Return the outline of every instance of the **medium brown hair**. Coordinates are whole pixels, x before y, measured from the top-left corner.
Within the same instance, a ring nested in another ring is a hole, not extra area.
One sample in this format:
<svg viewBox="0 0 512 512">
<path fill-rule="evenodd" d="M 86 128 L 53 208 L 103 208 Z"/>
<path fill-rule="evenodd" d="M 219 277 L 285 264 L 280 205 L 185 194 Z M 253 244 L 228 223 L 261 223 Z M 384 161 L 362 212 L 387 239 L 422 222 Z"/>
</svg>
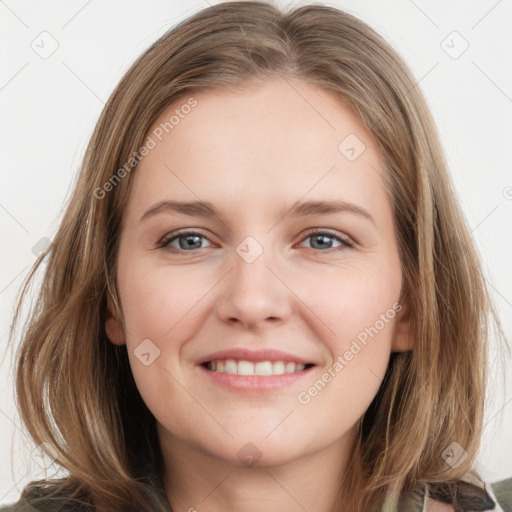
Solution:
<svg viewBox="0 0 512 512">
<path fill-rule="evenodd" d="M 113 92 L 98 121 L 84 157 L 80 173 L 58 231 L 46 255 L 35 263 L 22 289 L 14 323 L 38 267 L 47 262 L 40 292 L 24 327 L 17 357 L 16 380 L 18 406 L 23 421 L 36 444 L 47 443 L 58 454 L 57 462 L 70 473 L 58 487 L 67 497 L 94 505 L 99 510 L 156 510 L 153 491 L 161 482 L 162 460 L 154 418 L 143 402 L 134 383 L 125 346 L 113 345 L 106 336 L 105 327 L 108 299 L 120 311 L 116 285 L 116 263 L 121 222 L 130 184 L 150 127 L 169 104 L 198 92 L 216 89 L 234 90 L 272 78 L 298 79 L 329 91 L 354 110 L 378 144 L 385 167 L 385 177 L 393 209 L 403 277 L 401 302 L 410 305 L 414 350 L 393 354 L 379 392 L 357 426 L 357 440 L 345 480 L 340 483 L 340 503 L 346 511 L 378 510 L 389 492 L 421 496 L 426 484 L 454 484 L 474 465 L 482 427 L 490 319 L 499 324 L 469 231 L 456 199 L 434 123 L 418 84 L 396 51 L 364 22 L 336 8 L 309 4 L 284 12 L 264 2 L 226 2 L 204 9 L 169 30 L 137 59 Z M 442 459 L 442 452 L 455 440 L 469 455 L 458 467 L 451 467 Z M 32 483 L 23 494 L 29 502 L 37 485 Z"/>
</svg>

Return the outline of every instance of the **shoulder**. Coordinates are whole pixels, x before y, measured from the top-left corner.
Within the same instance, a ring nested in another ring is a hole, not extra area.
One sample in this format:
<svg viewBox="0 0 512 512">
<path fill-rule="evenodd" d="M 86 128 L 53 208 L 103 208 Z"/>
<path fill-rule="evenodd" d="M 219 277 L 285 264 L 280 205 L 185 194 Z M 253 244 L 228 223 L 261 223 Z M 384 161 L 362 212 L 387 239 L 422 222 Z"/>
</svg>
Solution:
<svg viewBox="0 0 512 512">
<path fill-rule="evenodd" d="M 14 503 L 6 505 L 0 505 L 0 512 L 89 512 L 91 508 L 86 508 L 80 505 L 63 502 L 59 504 L 55 503 L 39 503 L 35 504 L 25 499 L 21 499 Z"/>
<path fill-rule="evenodd" d="M 18 501 L 14 503 L 4 505 L 0 505 L 0 512 L 91 512 L 91 507 L 81 503 L 72 497 L 72 486 L 66 483 L 64 479 L 55 483 L 50 483 L 47 481 L 33 481 L 26 485 Z"/>
<path fill-rule="evenodd" d="M 79 505 L 62 502 L 60 504 L 52 503 L 39 503 L 35 504 L 25 499 L 21 499 L 14 503 L 6 505 L 0 505 L 0 512 L 89 512 L 90 509 Z"/>
<path fill-rule="evenodd" d="M 507 479 L 496 482 L 491 485 L 492 491 L 497 501 L 503 510 L 503 512 L 512 512 L 512 477 Z"/>
<path fill-rule="evenodd" d="M 427 486 L 426 491 L 421 499 L 400 499 L 397 509 L 398 512 L 452 512 L 456 510 L 463 511 L 481 511 L 492 510 L 496 512 L 512 512 L 512 478 L 505 479 L 491 484 L 477 479 L 468 472 L 463 480 L 450 484 L 439 483 Z"/>
<path fill-rule="evenodd" d="M 476 477 L 474 472 L 468 472 L 463 479 L 449 489 L 443 489 L 441 485 L 431 495 L 434 501 L 456 506 L 445 510 L 454 510 L 458 507 L 462 510 L 480 511 L 493 510 L 496 512 L 512 512 L 512 477 L 495 483 L 484 482 Z M 430 510 L 427 504 L 428 498 L 425 503 L 425 512 Z M 437 510 L 433 505 L 432 510 Z"/>
</svg>

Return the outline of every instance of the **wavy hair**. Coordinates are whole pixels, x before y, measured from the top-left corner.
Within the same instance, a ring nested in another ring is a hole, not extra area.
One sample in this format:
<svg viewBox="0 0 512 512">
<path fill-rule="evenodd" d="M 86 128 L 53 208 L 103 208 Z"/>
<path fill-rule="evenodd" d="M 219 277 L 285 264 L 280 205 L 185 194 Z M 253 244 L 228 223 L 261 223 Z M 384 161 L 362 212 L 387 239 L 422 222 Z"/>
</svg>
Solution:
<svg viewBox="0 0 512 512">
<path fill-rule="evenodd" d="M 379 510 L 388 495 L 422 498 L 425 486 L 454 486 L 475 463 L 481 435 L 491 320 L 499 324 L 474 244 L 456 197 L 433 119 L 415 78 L 396 51 L 382 37 L 361 20 L 334 7 L 315 4 L 282 11 L 267 2 L 223 2 L 195 13 L 165 33 L 133 63 L 113 92 L 103 110 L 88 145 L 81 168 L 59 228 L 46 254 L 35 263 L 22 287 L 11 330 L 11 340 L 35 273 L 46 262 L 42 284 L 22 329 L 16 364 L 17 403 L 22 420 L 36 444 L 44 443 L 57 455 L 56 462 L 70 473 L 65 479 L 30 482 L 21 497 L 32 504 L 42 489 L 52 489 L 55 503 L 76 501 L 95 510 L 157 510 L 156 490 L 161 483 L 162 459 L 154 417 L 143 402 L 132 376 L 125 346 L 113 345 L 104 333 L 108 300 L 119 310 L 116 271 L 119 231 L 132 177 L 150 127 L 169 104 L 196 92 L 216 89 L 235 90 L 273 78 L 296 78 L 330 92 L 354 110 L 378 144 L 385 167 L 385 179 L 393 209 L 403 277 L 401 302 L 410 304 L 414 349 L 408 352 L 392 354 L 385 378 L 375 399 L 358 423 L 351 464 L 340 486 L 340 510 L 362 511 Z M 450 467 L 441 454 L 455 440 L 469 455 L 458 467 Z"/>
</svg>

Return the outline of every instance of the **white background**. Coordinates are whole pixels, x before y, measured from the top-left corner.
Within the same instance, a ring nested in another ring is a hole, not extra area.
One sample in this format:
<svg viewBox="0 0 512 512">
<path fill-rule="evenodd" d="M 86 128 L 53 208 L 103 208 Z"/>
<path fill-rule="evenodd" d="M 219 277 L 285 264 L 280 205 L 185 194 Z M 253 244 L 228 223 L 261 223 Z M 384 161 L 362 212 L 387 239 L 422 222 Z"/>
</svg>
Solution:
<svg viewBox="0 0 512 512">
<path fill-rule="evenodd" d="M 0 219 L 2 264 L 0 270 L 1 345 L 0 360 L 0 504 L 16 500 L 27 481 L 44 476 L 39 469 L 33 446 L 23 430 L 15 411 L 12 354 L 6 348 L 13 303 L 21 283 L 35 257 L 32 249 L 41 239 L 53 237 L 88 140 L 105 101 L 135 58 L 174 23 L 206 6 L 208 2 L 103 0 L 30 1 L 0 0 L 0 106 Z M 409 0 L 381 1 L 351 1 L 329 2 L 360 17 L 390 41 L 409 64 L 423 89 L 436 119 L 458 193 L 483 259 L 508 340 L 512 333 L 512 187 L 512 0 L 473 1 Z M 512 476 L 512 394 L 510 362 L 508 358 L 506 389 L 499 375 L 499 366 L 493 366 L 490 394 L 493 398 L 486 416 L 479 467 L 484 478 L 493 481 Z M 44 60 L 31 47 L 44 45 L 46 49 L 58 44 L 56 51 Z M 470 47 L 457 58 L 451 58 L 463 48 L 464 39 Z M 299 4 L 279 2 L 279 6 Z"/>
</svg>

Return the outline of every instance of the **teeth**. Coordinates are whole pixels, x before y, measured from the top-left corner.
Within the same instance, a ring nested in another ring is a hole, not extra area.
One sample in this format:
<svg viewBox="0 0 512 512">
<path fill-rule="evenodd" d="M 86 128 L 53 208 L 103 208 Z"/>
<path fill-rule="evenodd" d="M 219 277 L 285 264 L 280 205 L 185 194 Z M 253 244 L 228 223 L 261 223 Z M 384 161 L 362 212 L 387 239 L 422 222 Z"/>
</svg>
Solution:
<svg viewBox="0 0 512 512">
<path fill-rule="evenodd" d="M 255 371 L 255 367 L 254 363 L 246 361 L 239 361 L 238 364 L 238 374 L 241 375 L 254 375 Z"/>
<path fill-rule="evenodd" d="M 273 362 L 270 366 L 271 371 L 270 373 L 275 375 L 284 374 L 285 372 L 285 363 L 281 361 L 275 361 L 277 362 Z M 258 374 L 259 374 L 257 370 L 256 372 Z M 258 363 L 258 364 L 262 364 L 262 363 Z M 265 363 L 263 363 L 263 364 L 267 364 Z"/>
<path fill-rule="evenodd" d="M 232 360 L 230 359 L 225 361 L 225 373 L 232 374 L 237 374 L 238 372 L 237 368 L 237 364 L 235 360 Z"/>
<path fill-rule="evenodd" d="M 223 373 L 244 375 L 246 376 L 257 375 L 261 376 L 280 375 L 286 373 L 294 373 L 305 369 L 305 365 L 292 362 L 278 361 L 263 361 L 255 363 L 243 360 L 238 361 L 231 359 L 210 362 L 208 368 L 212 371 Z"/>
</svg>

